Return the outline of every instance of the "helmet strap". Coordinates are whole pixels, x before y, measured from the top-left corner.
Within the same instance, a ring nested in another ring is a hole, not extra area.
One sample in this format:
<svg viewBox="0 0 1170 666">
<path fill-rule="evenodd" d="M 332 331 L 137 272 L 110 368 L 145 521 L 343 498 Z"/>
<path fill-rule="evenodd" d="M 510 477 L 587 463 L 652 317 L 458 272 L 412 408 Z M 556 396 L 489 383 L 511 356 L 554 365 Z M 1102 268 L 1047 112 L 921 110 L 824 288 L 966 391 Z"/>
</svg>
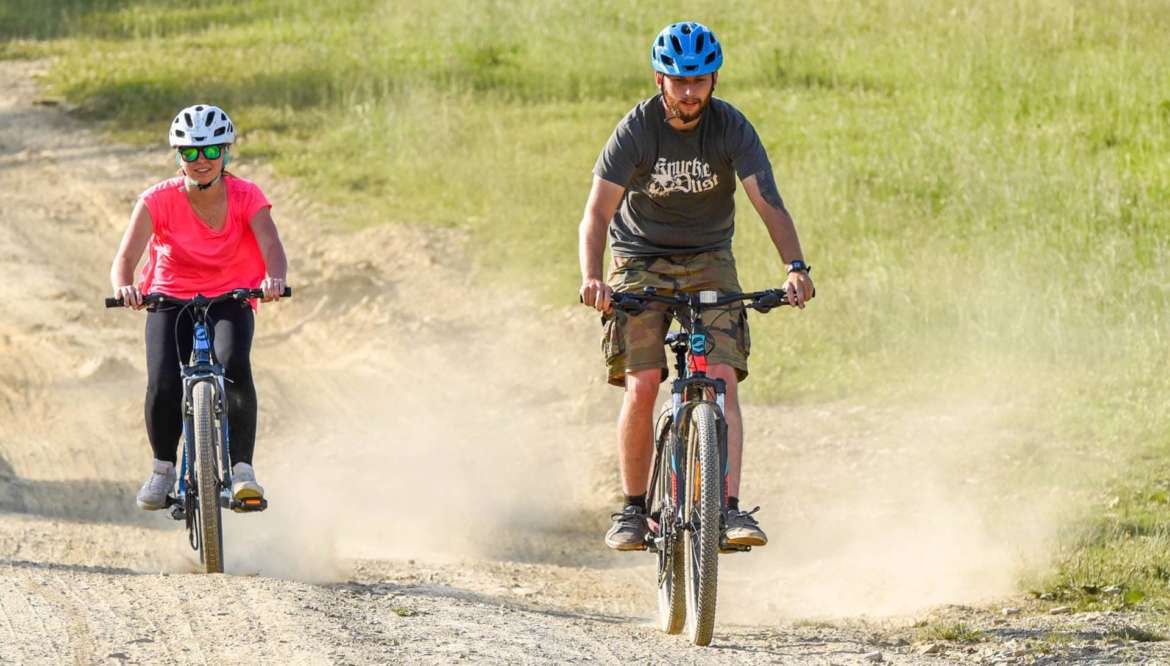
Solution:
<svg viewBox="0 0 1170 666">
<path fill-rule="evenodd" d="M 221 173 L 206 184 L 201 184 L 197 181 L 184 173 L 184 183 L 188 191 L 194 189 L 202 191 L 209 189 L 222 179 L 223 175 L 223 171 L 221 168 Z"/>
<path fill-rule="evenodd" d="M 664 119 L 664 123 L 668 123 L 679 115 L 675 111 L 669 104 L 664 88 L 665 75 L 660 72 L 656 72 L 656 81 L 661 94 L 662 102 L 667 111 Z"/>
<path fill-rule="evenodd" d="M 200 184 L 196 182 L 192 181 L 190 182 L 194 182 L 196 189 L 201 190 L 206 190 L 210 188 L 218 181 L 222 178 L 222 169 L 221 173 L 212 180 L 205 184 Z"/>
</svg>

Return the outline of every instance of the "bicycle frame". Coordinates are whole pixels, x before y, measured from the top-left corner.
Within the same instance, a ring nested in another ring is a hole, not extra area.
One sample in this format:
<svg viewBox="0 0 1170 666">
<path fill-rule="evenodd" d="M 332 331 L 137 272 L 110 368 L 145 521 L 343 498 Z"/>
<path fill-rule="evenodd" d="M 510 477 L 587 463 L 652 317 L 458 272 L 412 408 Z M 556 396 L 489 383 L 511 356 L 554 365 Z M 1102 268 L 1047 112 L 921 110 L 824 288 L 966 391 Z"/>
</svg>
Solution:
<svg viewBox="0 0 1170 666">
<path fill-rule="evenodd" d="M 648 288 L 642 293 L 613 293 L 614 308 L 634 315 L 643 310 L 647 302 L 666 303 L 670 308 L 670 315 L 678 321 L 682 330 L 668 334 L 663 343 L 674 353 L 676 377 L 671 385 L 670 479 L 657 479 L 657 466 L 653 464 L 663 452 L 666 443 L 655 442 L 655 449 L 652 453 L 652 472 L 649 493 L 654 493 L 656 482 L 669 482 L 672 516 L 666 529 L 658 528 L 660 535 L 668 532 L 677 537 L 681 530 L 692 529 L 682 519 L 683 504 L 680 489 L 685 487 L 687 470 L 683 469 L 685 454 L 685 438 L 684 425 L 689 422 L 689 411 L 701 404 L 709 404 L 714 408 L 719 446 L 723 508 L 721 514 L 725 519 L 728 488 L 729 461 L 725 412 L 726 384 L 725 380 L 708 376 L 709 335 L 703 317 L 704 311 L 715 310 L 726 311 L 729 306 L 746 301 L 745 307 L 767 312 L 788 302 L 783 290 L 770 290 L 719 297 L 715 291 L 706 291 L 661 295 L 653 288 Z M 652 551 L 673 546 L 657 537 L 647 548 Z M 741 547 L 728 544 L 727 550 L 750 550 L 750 546 Z M 665 522 L 668 518 L 660 515 L 657 520 Z"/>
<path fill-rule="evenodd" d="M 224 560 L 222 508 L 240 512 L 264 511 L 269 503 L 262 497 L 244 496 L 237 500 L 232 495 L 230 440 L 225 370 L 215 357 L 213 335 L 208 312 L 217 303 L 232 301 L 237 303 L 266 296 L 264 290 L 240 288 L 209 298 L 200 294 L 186 300 L 156 293 L 134 298 L 138 306 L 168 304 L 179 308 L 175 321 L 175 346 L 180 347 L 178 328 L 182 316 L 189 313 L 192 319 L 192 342 L 190 354 L 184 359 L 179 347 L 179 370 L 182 381 L 182 455 L 175 486 L 167 495 L 165 504 L 173 519 L 185 521 L 190 546 L 198 553 L 207 573 L 222 573 Z M 120 298 L 107 298 L 104 305 L 108 308 L 128 305 Z M 292 290 L 286 286 L 281 297 L 291 296 Z"/>
<path fill-rule="evenodd" d="M 689 414 L 698 404 L 712 404 L 716 416 L 722 484 L 722 501 L 725 514 L 727 495 L 727 477 L 729 470 L 726 421 L 724 414 L 726 397 L 726 383 L 723 379 L 708 377 L 708 334 L 702 318 L 704 307 L 705 293 L 684 295 L 686 303 L 679 302 L 671 315 L 678 321 L 683 331 L 668 334 L 664 342 L 675 355 L 676 376 L 671 385 L 671 415 L 670 460 L 672 509 L 674 513 L 671 532 L 676 535 L 695 526 L 683 523 L 681 493 L 680 489 L 685 487 L 686 474 L 690 471 L 683 468 L 686 434 L 683 430 L 685 424 L 690 423 Z"/>
<path fill-rule="evenodd" d="M 224 368 L 215 360 L 212 337 L 208 326 L 207 315 L 211 302 L 197 297 L 192 304 L 194 312 L 192 362 L 182 364 L 181 372 L 183 380 L 183 442 L 180 472 L 178 476 L 178 487 L 171 510 L 172 517 L 176 520 L 185 520 L 192 548 L 199 550 L 199 531 L 194 523 L 194 516 L 197 512 L 193 511 L 194 495 L 188 492 L 188 478 L 194 448 L 192 395 L 196 384 L 206 381 L 212 385 L 214 397 L 214 417 L 218 419 L 220 470 L 218 503 L 222 506 L 230 506 L 230 442 Z"/>
</svg>

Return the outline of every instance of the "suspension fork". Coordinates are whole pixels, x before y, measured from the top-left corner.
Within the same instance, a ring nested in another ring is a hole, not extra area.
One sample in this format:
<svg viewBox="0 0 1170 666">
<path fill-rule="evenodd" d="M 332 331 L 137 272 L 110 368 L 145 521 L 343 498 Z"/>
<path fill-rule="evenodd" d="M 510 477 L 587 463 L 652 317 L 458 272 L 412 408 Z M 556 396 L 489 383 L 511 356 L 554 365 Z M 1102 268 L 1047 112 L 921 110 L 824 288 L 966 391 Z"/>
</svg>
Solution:
<svg viewBox="0 0 1170 666">
<path fill-rule="evenodd" d="M 231 489 L 230 435 L 228 421 L 228 403 L 226 389 L 226 378 L 220 374 L 217 378 L 217 394 L 215 403 L 220 421 L 219 429 L 221 446 L 221 480 L 225 488 Z"/>
</svg>

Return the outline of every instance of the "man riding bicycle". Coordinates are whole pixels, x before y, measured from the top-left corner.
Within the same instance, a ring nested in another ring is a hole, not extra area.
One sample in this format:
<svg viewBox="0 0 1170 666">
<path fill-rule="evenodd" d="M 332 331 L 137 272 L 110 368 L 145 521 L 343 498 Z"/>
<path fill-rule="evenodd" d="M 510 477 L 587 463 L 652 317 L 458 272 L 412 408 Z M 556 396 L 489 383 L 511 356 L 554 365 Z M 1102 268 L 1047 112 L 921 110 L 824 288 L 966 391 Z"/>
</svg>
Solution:
<svg viewBox="0 0 1170 666">
<path fill-rule="evenodd" d="M 712 95 L 723 60 L 721 45 L 710 30 L 697 22 L 678 22 L 663 28 L 652 45 L 651 60 L 659 93 L 639 103 L 620 121 L 594 165 L 592 185 L 579 230 L 582 301 L 604 313 L 603 345 L 610 384 L 626 388 L 618 423 L 619 461 L 626 504 L 606 534 L 606 545 L 617 550 L 643 550 L 646 546 L 646 489 L 652 449 L 652 414 L 660 383 L 666 378 L 668 369 L 663 340 L 671 320 L 665 306 L 653 307 L 636 316 L 610 311 L 613 291 L 639 291 L 652 286 L 662 293 L 707 290 L 740 292 L 732 250 L 735 180 L 737 174 L 787 268 L 786 298 L 801 309 L 814 292 L 795 227 L 777 189 L 768 157 L 753 126 L 735 107 Z M 743 429 L 736 384 L 746 378 L 750 341 L 745 310 L 740 305 L 713 322 L 708 331 L 715 338 L 707 376 L 725 380 L 728 454 L 728 509 L 724 541 L 740 546 L 764 546 L 768 539 L 753 515 L 738 508 Z M 608 283 L 601 278 L 607 228 L 613 261 Z"/>
</svg>

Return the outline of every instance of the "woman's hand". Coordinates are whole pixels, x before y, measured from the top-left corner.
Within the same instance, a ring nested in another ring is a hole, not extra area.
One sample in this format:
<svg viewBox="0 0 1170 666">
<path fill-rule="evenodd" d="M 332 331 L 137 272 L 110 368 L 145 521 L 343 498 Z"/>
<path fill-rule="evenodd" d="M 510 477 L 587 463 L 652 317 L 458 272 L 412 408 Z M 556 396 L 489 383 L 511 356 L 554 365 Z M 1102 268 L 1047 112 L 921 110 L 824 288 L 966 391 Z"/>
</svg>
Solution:
<svg viewBox="0 0 1170 666">
<path fill-rule="evenodd" d="M 140 310 L 144 305 L 141 293 L 135 285 L 123 285 L 114 288 L 114 297 L 122 300 L 125 305 L 135 310 Z"/>
<path fill-rule="evenodd" d="M 267 302 L 279 300 L 286 286 L 284 278 L 273 277 L 269 276 L 261 283 L 261 288 L 264 292 L 263 302 Z"/>
</svg>

